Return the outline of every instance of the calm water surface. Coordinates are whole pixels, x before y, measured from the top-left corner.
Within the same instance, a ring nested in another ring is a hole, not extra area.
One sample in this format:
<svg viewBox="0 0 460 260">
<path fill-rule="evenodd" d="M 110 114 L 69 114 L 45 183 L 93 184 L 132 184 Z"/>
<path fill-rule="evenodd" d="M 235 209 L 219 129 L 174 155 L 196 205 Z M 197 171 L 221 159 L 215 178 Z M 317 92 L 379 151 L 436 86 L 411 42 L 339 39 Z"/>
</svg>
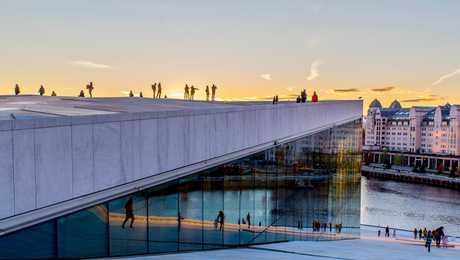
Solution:
<svg viewBox="0 0 460 260">
<path fill-rule="evenodd" d="M 433 228 L 441 226 L 445 227 L 447 233 L 451 235 L 460 236 L 460 191 L 448 189 L 433 187 L 426 185 L 414 184 L 380 180 L 371 178 L 362 177 L 361 190 L 361 222 L 364 224 L 385 226 L 387 225 L 398 228 L 411 230 L 415 227 L 419 228 L 422 227 Z"/>
</svg>

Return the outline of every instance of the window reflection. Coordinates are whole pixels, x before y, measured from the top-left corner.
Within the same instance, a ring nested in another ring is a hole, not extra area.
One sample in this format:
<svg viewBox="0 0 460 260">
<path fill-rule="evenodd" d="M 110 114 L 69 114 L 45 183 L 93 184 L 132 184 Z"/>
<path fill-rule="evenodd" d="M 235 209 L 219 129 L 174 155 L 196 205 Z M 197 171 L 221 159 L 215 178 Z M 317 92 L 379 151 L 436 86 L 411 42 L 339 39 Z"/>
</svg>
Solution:
<svg viewBox="0 0 460 260">
<path fill-rule="evenodd" d="M 147 220 L 147 203 L 145 197 L 140 193 L 109 202 L 109 217 L 110 249 L 110 254 L 113 255 L 140 254 L 147 253 Z"/>
<path fill-rule="evenodd" d="M 148 218 L 149 252 L 152 253 L 161 253 L 178 251 L 178 236 L 179 232 L 178 217 L 178 194 L 175 192 L 177 181 L 172 182 L 152 189 L 147 192 L 148 202 Z"/>
<path fill-rule="evenodd" d="M 66 258 L 96 257 L 108 255 L 108 231 L 107 227 L 108 221 L 108 213 L 106 205 L 102 204 L 64 217 L 58 219 L 58 249 L 59 257 Z"/>
<path fill-rule="evenodd" d="M 341 225 L 345 232 L 352 233 L 359 229 L 360 202 L 361 121 L 357 121 L 318 133 L 226 164 L 114 200 L 0 238 L 0 256 L 8 259 L 23 258 L 70 258 L 97 257 L 210 249 L 289 240 L 339 239 L 346 236 L 336 233 L 336 225 Z"/>
</svg>

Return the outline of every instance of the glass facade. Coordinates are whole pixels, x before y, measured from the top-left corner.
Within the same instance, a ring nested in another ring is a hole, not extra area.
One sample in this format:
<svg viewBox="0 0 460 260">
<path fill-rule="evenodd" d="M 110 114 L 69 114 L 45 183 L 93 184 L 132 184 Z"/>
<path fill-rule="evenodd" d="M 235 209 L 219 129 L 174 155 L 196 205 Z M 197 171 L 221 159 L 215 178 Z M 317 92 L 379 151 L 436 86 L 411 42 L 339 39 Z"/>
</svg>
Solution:
<svg viewBox="0 0 460 260">
<path fill-rule="evenodd" d="M 345 238 L 359 231 L 360 214 L 361 120 L 352 122 L 287 143 L 195 174 L 114 200 L 16 232 L 0 237 L 0 259 L 57 258 L 79 258 L 179 252 L 232 247 L 291 240 L 316 240 Z"/>
</svg>

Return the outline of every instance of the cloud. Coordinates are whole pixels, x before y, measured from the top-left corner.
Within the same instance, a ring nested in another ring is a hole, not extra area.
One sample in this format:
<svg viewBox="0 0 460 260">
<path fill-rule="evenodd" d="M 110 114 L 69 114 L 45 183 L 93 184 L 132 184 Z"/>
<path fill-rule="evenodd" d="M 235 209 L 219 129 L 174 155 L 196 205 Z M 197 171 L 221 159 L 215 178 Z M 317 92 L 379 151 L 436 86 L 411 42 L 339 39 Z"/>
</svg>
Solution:
<svg viewBox="0 0 460 260">
<path fill-rule="evenodd" d="M 450 73 L 443 75 L 436 81 L 431 84 L 434 86 L 440 84 L 444 81 L 450 78 L 456 76 L 454 75 L 460 74 L 460 68 L 459 68 L 454 71 Z"/>
<path fill-rule="evenodd" d="M 313 80 L 320 76 L 319 70 L 319 66 L 323 64 L 321 61 L 317 60 L 313 62 L 310 67 L 310 72 L 307 78 L 308 82 L 309 81 Z"/>
<path fill-rule="evenodd" d="M 409 103 L 426 102 L 439 101 L 443 101 L 444 99 L 445 98 L 437 95 L 426 95 L 428 96 L 424 96 L 412 99 L 401 100 L 401 102 L 405 103 Z"/>
<path fill-rule="evenodd" d="M 108 65 L 104 64 L 95 63 L 91 61 L 83 60 L 75 60 L 70 62 L 71 65 L 82 67 L 93 69 L 111 69 L 112 67 Z"/>
<path fill-rule="evenodd" d="M 375 88 L 371 89 L 371 91 L 378 92 L 387 92 L 392 90 L 396 88 L 397 87 L 391 86 L 387 86 L 389 87 Z"/>
<path fill-rule="evenodd" d="M 356 88 L 350 88 L 346 89 L 334 89 L 333 92 L 336 93 L 345 93 L 360 92 L 360 90 Z"/>
<path fill-rule="evenodd" d="M 272 80 L 271 74 L 264 74 L 260 75 L 261 78 L 267 80 Z"/>
</svg>

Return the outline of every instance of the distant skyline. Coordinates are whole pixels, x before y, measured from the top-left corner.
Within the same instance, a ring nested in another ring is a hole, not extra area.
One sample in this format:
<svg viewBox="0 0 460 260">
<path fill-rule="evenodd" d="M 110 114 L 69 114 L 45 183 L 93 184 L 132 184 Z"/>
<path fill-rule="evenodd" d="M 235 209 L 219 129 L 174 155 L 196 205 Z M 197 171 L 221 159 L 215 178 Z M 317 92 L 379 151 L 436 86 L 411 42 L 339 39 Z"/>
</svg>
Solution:
<svg viewBox="0 0 460 260">
<path fill-rule="evenodd" d="M 403 106 L 443 104 L 447 102 L 460 104 L 460 15 L 460 1 L 411 0 L 403 1 L 329 1 L 289 0 L 215 1 L 208 0 L 184 1 L 124 1 L 120 0 L 40 1 L 5 0 L 0 3 L 0 95 L 12 94 L 16 83 L 20 85 L 23 94 L 36 94 L 40 85 L 44 85 L 49 96 L 53 89 L 59 95 L 77 96 L 89 81 L 95 82 L 94 96 L 127 96 L 131 90 L 138 94 L 141 90 L 146 98 L 151 96 L 150 83 L 162 82 L 163 92 L 171 98 L 182 98 L 185 83 L 198 87 L 197 98 L 204 99 L 204 87 L 214 83 L 219 87 L 217 96 L 224 99 L 251 100 L 278 95 L 282 98 L 293 98 L 305 87 L 310 97 L 315 89 L 322 99 L 349 99 L 364 98 L 365 106 L 376 97 L 386 106 L 394 99 L 400 100 Z"/>
</svg>

